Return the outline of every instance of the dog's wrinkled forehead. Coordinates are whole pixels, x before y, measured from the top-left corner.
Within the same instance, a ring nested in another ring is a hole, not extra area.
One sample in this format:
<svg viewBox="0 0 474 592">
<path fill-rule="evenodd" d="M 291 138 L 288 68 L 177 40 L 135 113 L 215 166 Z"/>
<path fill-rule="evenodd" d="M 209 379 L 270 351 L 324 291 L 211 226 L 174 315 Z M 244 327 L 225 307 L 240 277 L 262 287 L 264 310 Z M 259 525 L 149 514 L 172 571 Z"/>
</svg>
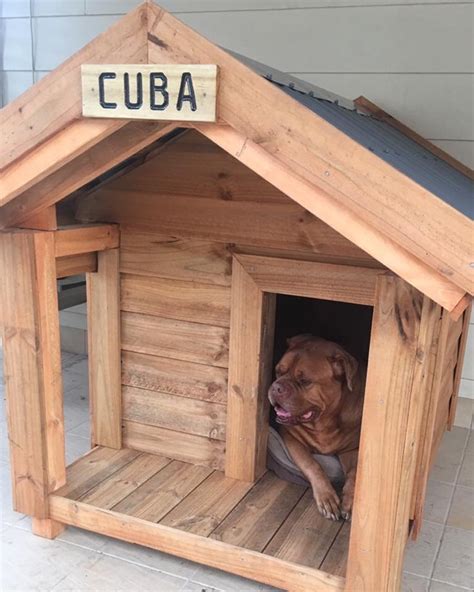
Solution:
<svg viewBox="0 0 474 592">
<path fill-rule="evenodd" d="M 299 374 L 314 378 L 316 377 L 329 378 L 332 376 L 332 369 L 328 359 L 329 353 L 322 343 L 312 343 L 301 347 L 295 348 L 290 348 L 283 356 L 277 366 L 277 370 L 278 374 L 298 378 Z"/>
</svg>

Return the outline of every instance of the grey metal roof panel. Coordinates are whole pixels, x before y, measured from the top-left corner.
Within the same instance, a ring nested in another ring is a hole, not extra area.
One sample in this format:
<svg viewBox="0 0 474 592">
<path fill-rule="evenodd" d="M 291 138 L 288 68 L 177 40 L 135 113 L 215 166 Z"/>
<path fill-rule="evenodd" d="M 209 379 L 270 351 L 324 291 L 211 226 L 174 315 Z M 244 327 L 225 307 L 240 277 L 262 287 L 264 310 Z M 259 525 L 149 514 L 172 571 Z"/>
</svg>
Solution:
<svg viewBox="0 0 474 592">
<path fill-rule="evenodd" d="M 401 172 L 466 216 L 474 219 L 474 182 L 468 177 L 395 128 L 377 118 L 358 111 L 353 102 L 243 56 L 233 53 L 234 56 L 259 74 L 280 87 L 287 94 Z"/>
</svg>

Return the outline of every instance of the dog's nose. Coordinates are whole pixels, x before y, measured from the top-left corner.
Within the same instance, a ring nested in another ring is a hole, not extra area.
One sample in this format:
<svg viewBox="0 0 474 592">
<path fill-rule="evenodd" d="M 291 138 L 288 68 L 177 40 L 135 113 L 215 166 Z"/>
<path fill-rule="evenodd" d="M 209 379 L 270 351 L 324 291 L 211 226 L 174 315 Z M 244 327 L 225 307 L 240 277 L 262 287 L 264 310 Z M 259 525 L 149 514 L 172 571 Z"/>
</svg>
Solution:
<svg viewBox="0 0 474 592">
<path fill-rule="evenodd" d="M 272 387 L 272 388 L 274 392 L 275 396 L 282 397 L 286 397 L 290 394 L 291 390 L 288 384 L 284 382 L 275 382 Z"/>
</svg>

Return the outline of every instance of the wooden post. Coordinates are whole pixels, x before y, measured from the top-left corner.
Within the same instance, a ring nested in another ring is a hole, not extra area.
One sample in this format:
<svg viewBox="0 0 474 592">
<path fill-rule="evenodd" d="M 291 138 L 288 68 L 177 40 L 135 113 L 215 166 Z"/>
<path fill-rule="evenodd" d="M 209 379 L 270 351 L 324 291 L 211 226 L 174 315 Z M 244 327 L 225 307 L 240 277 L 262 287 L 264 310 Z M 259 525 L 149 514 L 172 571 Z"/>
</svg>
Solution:
<svg viewBox="0 0 474 592">
<path fill-rule="evenodd" d="M 89 391 L 91 415 L 92 445 L 99 445 L 120 449 L 122 445 L 121 428 L 121 355 L 120 320 L 119 249 L 108 249 L 97 254 L 98 260 L 97 272 L 87 274 L 88 343 L 89 351 Z"/>
<path fill-rule="evenodd" d="M 387 592 L 399 590 L 404 550 L 408 535 L 410 511 L 419 440 L 431 384 L 429 368 L 432 360 L 432 344 L 439 326 L 440 307 L 399 278 L 389 275 L 382 275 L 377 283 L 362 427 L 358 470 L 350 542 L 346 586 L 346 591 Z"/>
<path fill-rule="evenodd" d="M 4 335 L 4 363 L 7 403 L 7 413 L 10 447 L 14 509 L 42 520 L 43 531 L 58 534 L 59 527 L 49 522 L 48 505 L 48 494 L 56 490 L 65 483 L 64 427 L 58 303 L 56 284 L 56 268 L 53 232 L 12 230 L 0 233 L 0 253 L 2 273 L 0 288 Z"/>
<path fill-rule="evenodd" d="M 266 465 L 266 450 L 268 431 L 268 405 L 267 392 L 271 375 L 271 368 L 275 314 L 275 295 L 263 292 L 257 285 L 238 260 L 234 257 L 232 276 L 231 316 L 229 357 L 230 361 L 228 379 L 229 383 L 227 412 L 226 449 L 226 476 L 247 481 L 254 481 L 264 472 Z"/>
</svg>

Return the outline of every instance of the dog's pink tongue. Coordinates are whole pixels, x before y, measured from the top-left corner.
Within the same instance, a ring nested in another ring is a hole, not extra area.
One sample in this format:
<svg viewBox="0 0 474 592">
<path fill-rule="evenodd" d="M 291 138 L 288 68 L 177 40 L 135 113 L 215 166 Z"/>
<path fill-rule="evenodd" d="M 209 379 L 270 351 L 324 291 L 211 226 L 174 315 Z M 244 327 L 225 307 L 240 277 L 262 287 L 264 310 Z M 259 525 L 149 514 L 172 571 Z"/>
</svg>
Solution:
<svg viewBox="0 0 474 592">
<path fill-rule="evenodd" d="M 287 411 L 280 407 L 279 407 L 275 409 L 278 416 L 283 418 L 287 418 L 291 416 L 291 413 Z"/>
<path fill-rule="evenodd" d="M 311 409 L 310 411 L 309 411 L 302 416 L 302 419 L 309 419 L 311 417 L 312 413 Z"/>
</svg>

